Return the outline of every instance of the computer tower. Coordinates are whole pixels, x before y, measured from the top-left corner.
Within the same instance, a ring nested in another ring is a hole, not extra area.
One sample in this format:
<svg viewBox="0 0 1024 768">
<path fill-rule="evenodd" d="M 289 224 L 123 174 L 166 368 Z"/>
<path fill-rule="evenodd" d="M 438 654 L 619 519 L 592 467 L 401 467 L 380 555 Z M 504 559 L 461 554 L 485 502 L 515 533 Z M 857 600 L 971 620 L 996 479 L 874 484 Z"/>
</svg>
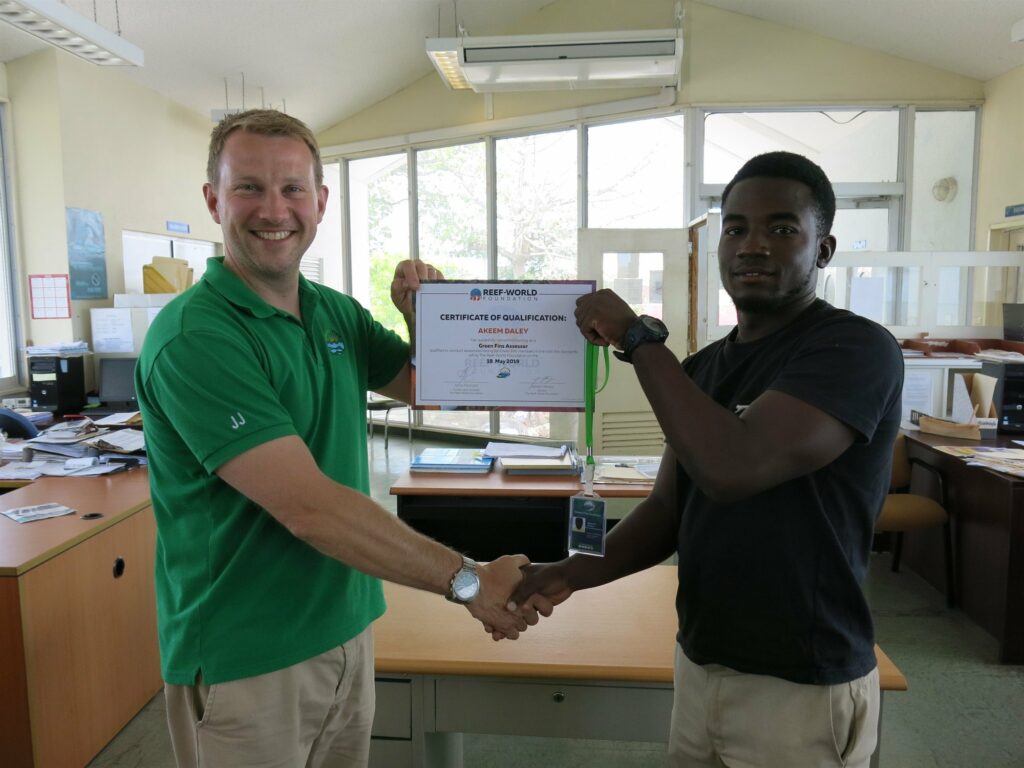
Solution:
<svg viewBox="0 0 1024 768">
<path fill-rule="evenodd" d="M 983 361 L 981 373 L 996 379 L 993 401 L 998 421 L 998 431 L 1006 433 L 1024 433 L 1024 363 Z"/>
<path fill-rule="evenodd" d="M 59 417 L 67 413 L 79 413 L 86 403 L 86 382 L 84 357 L 33 356 L 28 358 L 29 368 L 30 391 L 33 410 L 51 411 Z"/>
</svg>

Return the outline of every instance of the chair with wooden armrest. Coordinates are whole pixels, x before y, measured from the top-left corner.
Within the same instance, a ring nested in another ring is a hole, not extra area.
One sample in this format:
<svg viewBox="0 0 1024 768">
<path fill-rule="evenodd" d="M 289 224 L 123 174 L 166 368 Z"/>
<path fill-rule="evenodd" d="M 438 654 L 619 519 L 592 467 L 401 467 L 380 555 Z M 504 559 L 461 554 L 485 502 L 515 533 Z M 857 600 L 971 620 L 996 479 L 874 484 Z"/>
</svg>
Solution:
<svg viewBox="0 0 1024 768">
<path fill-rule="evenodd" d="M 898 572 L 900 563 L 904 532 L 939 525 L 943 526 L 945 563 L 947 590 L 947 602 L 950 607 L 955 607 L 955 589 L 956 579 L 951 520 L 946 508 L 947 500 L 944 479 L 941 471 L 919 460 L 909 458 L 904 435 L 899 434 L 895 444 L 890 489 L 875 525 L 875 531 L 892 533 L 892 571 Z M 937 482 L 941 503 L 927 496 L 910 492 L 912 472 L 916 466 L 933 474 Z"/>
</svg>

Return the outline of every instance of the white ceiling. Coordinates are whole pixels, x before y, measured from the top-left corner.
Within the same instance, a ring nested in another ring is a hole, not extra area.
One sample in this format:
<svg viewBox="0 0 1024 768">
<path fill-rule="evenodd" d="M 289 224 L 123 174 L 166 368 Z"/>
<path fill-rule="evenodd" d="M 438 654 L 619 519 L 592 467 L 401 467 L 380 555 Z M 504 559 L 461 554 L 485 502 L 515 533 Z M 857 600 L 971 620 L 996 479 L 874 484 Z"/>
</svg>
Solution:
<svg viewBox="0 0 1024 768">
<path fill-rule="evenodd" d="M 1024 16 L 1024 0 L 700 0 L 706 4 L 899 56 L 984 81 L 1024 64 L 1024 43 L 1010 42 L 1010 27 Z"/>
<path fill-rule="evenodd" d="M 117 12 L 123 37 L 145 50 L 146 67 L 122 70 L 129 77 L 202 114 L 225 107 L 225 77 L 228 81 L 227 106 L 242 107 L 242 73 L 245 77 L 245 106 L 282 105 L 319 131 L 383 99 L 433 70 L 424 52 L 425 37 L 456 34 L 455 12 L 470 35 L 501 34 L 518 20 L 555 0 L 218 0 L 115 0 L 95 0 L 97 23 L 115 30 Z M 702 0 L 708 4 L 926 63 L 984 81 L 1024 63 L 1024 43 L 1009 43 L 1010 25 L 1024 17 L 1024 0 Z M 43 47 L 41 41 L 0 22 L 0 61 L 9 61 Z M 67 6 L 92 19 L 94 0 L 64 0 Z"/>
</svg>

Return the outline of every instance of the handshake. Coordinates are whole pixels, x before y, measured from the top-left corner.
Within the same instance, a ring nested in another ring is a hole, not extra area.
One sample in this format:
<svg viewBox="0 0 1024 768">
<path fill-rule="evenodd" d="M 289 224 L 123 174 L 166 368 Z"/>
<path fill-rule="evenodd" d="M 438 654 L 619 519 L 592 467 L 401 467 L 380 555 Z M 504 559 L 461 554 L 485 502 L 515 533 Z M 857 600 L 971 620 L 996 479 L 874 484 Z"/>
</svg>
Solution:
<svg viewBox="0 0 1024 768">
<path fill-rule="evenodd" d="M 475 597 L 465 604 L 470 613 L 483 624 L 484 629 L 496 640 L 515 639 L 530 626 L 537 624 L 540 616 L 549 617 L 555 606 L 567 599 L 573 592 L 565 573 L 565 561 L 547 564 L 531 564 L 525 555 L 507 555 L 488 563 L 478 564 L 479 589 Z"/>
</svg>

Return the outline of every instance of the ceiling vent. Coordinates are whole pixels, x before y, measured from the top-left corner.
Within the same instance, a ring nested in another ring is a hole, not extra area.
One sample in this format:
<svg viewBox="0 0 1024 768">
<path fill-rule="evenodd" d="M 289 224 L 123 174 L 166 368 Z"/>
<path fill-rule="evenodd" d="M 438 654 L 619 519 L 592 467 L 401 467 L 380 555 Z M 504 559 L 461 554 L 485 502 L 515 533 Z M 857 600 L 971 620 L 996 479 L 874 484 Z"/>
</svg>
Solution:
<svg viewBox="0 0 1024 768">
<path fill-rule="evenodd" d="M 680 29 L 644 31 L 489 37 L 431 38 L 426 43 L 427 54 L 449 88 L 488 92 L 565 89 L 678 86 L 680 77 L 683 43 Z"/>
</svg>

